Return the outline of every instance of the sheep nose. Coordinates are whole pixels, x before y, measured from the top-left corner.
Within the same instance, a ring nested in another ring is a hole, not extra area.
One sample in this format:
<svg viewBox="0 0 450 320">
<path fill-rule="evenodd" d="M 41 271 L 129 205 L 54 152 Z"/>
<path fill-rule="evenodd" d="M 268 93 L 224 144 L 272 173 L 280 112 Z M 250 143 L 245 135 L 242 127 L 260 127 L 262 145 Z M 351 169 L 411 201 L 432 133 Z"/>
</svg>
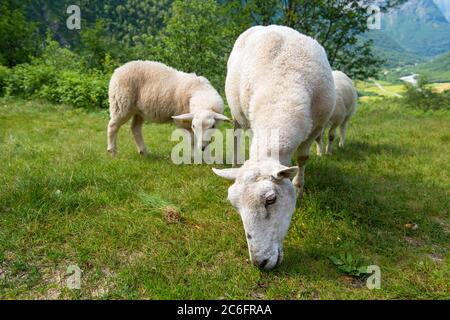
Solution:
<svg viewBox="0 0 450 320">
<path fill-rule="evenodd" d="M 261 269 L 264 269 L 267 265 L 269 263 L 270 259 L 263 259 L 251 258 L 253 265 Z"/>
<path fill-rule="evenodd" d="M 259 263 L 258 267 L 261 269 L 265 269 L 264 268 L 267 264 L 269 260 L 270 259 L 264 259 L 263 261 Z"/>
</svg>

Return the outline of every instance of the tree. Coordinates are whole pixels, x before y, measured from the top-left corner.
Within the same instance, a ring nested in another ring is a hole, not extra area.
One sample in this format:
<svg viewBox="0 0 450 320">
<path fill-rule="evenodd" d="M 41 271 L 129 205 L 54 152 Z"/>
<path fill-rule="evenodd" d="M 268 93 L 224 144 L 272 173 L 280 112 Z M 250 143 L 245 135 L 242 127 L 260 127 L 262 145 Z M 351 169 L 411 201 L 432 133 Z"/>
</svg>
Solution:
<svg viewBox="0 0 450 320">
<path fill-rule="evenodd" d="M 136 42 L 140 41 L 142 36 L 156 36 L 164 26 L 164 17 L 169 13 L 173 0 L 131 0 L 113 1 L 105 1 L 103 19 L 107 22 L 108 28 L 115 36 L 119 40 L 126 43 L 131 46 L 136 44 Z"/>
<path fill-rule="evenodd" d="M 161 50 L 163 60 L 170 65 L 185 72 L 195 72 L 206 77 L 218 88 L 223 86 L 223 81 L 225 73 L 227 57 L 232 41 L 226 36 L 226 32 L 224 26 L 226 24 L 222 9 L 215 0 L 193 0 L 189 1 L 175 0 L 172 7 L 171 14 L 167 19 L 166 28 L 163 33 L 161 39 Z"/>
<path fill-rule="evenodd" d="M 30 56 L 35 50 L 33 34 L 34 25 L 26 21 L 22 4 L 18 1 L 10 0 L 3 0 L 0 4 L 0 64 L 2 65 L 11 66 L 28 61 Z"/>
<path fill-rule="evenodd" d="M 367 21 L 371 13 L 367 10 L 372 1 L 350 0 L 270 0 L 266 1 L 254 0 L 242 1 L 243 6 L 247 6 L 254 24 L 282 24 L 295 29 L 318 40 L 324 47 L 328 55 L 329 61 L 333 68 L 341 70 L 356 79 L 363 79 L 377 74 L 383 61 L 374 56 L 371 40 L 363 40 L 359 36 L 368 31 Z M 381 10 L 386 11 L 406 1 L 404 0 L 393 0 L 381 2 Z"/>
<path fill-rule="evenodd" d="M 63 46 L 68 46 L 75 47 L 81 44 L 80 34 L 83 29 L 88 28 L 95 28 L 97 21 L 102 20 L 106 28 L 114 38 L 127 47 L 134 45 L 141 35 L 156 35 L 163 27 L 163 20 L 173 0 L 79 0 L 75 2 L 80 8 L 81 12 L 82 24 L 81 31 L 66 29 L 66 20 L 68 16 L 66 9 L 70 5 L 75 3 L 71 0 L 52 1 L 54 0 L 26 0 L 28 9 L 27 14 L 28 18 L 39 23 L 39 32 L 44 37 L 48 30 L 52 31 L 53 38 Z"/>
<path fill-rule="evenodd" d="M 283 13 L 283 22 L 287 25 L 315 38 L 323 45 L 328 55 L 330 63 L 334 69 L 340 70 L 346 73 L 351 77 L 357 79 L 364 79 L 371 76 L 375 76 L 379 70 L 383 61 L 375 57 L 372 50 L 372 42 L 362 40 L 358 36 L 369 30 L 367 21 L 371 13 L 368 10 L 368 4 L 364 4 L 358 0 L 334 0 L 330 1 L 324 0 L 290 0 L 282 7 Z"/>
</svg>

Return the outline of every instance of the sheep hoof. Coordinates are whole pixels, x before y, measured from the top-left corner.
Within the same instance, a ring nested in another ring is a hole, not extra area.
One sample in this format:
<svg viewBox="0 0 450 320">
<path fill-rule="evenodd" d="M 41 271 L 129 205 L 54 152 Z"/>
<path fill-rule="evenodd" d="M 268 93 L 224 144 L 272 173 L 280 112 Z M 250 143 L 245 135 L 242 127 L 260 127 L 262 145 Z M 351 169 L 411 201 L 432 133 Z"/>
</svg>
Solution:
<svg viewBox="0 0 450 320">
<path fill-rule="evenodd" d="M 117 154 L 117 150 L 115 149 L 108 149 L 107 151 L 111 156 L 115 156 Z"/>
<path fill-rule="evenodd" d="M 140 150 L 139 153 L 141 156 L 147 156 L 149 154 L 148 150 Z"/>
</svg>

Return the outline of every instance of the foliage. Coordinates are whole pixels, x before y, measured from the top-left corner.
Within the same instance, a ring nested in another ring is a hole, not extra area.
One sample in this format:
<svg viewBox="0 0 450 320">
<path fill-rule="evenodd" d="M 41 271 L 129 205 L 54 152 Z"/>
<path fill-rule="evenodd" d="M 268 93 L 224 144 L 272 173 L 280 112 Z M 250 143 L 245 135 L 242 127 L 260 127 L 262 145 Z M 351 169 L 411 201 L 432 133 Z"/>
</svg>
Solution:
<svg viewBox="0 0 450 320">
<path fill-rule="evenodd" d="M 78 108 L 92 109 L 93 108 L 108 108 L 108 78 L 99 73 L 91 73 L 85 74 L 74 71 L 63 71 L 59 75 L 54 84 L 50 85 L 43 85 L 38 93 L 39 97 L 45 98 L 51 102 L 68 104 Z"/>
<path fill-rule="evenodd" d="M 405 82 L 405 92 L 403 95 L 403 102 L 406 106 L 426 110 L 450 109 L 450 91 L 444 91 L 443 93 L 439 93 L 435 92 L 429 84 L 425 77 L 419 77 L 418 81 L 416 86 Z"/>
<path fill-rule="evenodd" d="M 289 0 L 269 1 L 247 0 L 245 3 L 255 24 L 280 24 L 288 26 L 316 39 L 322 44 L 327 52 L 330 63 L 334 69 L 338 69 L 343 71 L 353 78 L 358 79 L 364 79 L 377 74 L 383 61 L 375 57 L 372 48 L 372 41 L 358 37 L 368 30 L 367 21 L 370 15 L 367 9 L 370 2 L 355 0 L 329 1 L 323 0 Z M 388 9 L 397 3 L 387 4 Z"/>
<path fill-rule="evenodd" d="M 92 108 L 96 107 L 107 108 L 107 90 L 110 73 L 97 71 L 87 68 L 84 60 L 74 53 L 66 48 L 61 48 L 58 43 L 48 38 L 45 49 L 40 57 L 35 58 L 29 63 L 18 65 L 12 69 L 0 69 L 0 82 L 4 87 L 4 93 L 8 95 L 20 95 L 26 97 L 30 97 L 35 96 L 47 99 L 52 102 L 59 103 L 66 103 L 78 108 Z M 100 65 L 100 68 L 104 70 L 111 70 L 111 61 L 107 55 Z M 60 69 L 63 64 L 64 68 Z"/>
<path fill-rule="evenodd" d="M 180 70 L 187 72 L 194 72 L 206 77 L 217 87 L 223 87 L 223 80 L 225 76 L 227 54 L 231 49 L 234 40 L 225 37 L 223 27 L 225 23 L 221 8 L 215 0 L 195 0 L 189 1 L 175 0 L 172 7 L 172 15 L 167 19 L 166 28 L 161 38 L 163 59 L 170 65 Z"/>
<path fill-rule="evenodd" d="M 218 90 L 223 93 L 227 59 L 236 38 L 251 25 L 276 23 L 287 25 L 316 38 L 323 44 L 333 67 L 344 71 L 357 80 L 377 73 L 380 63 L 373 55 L 370 41 L 363 40 L 358 36 L 367 30 L 366 17 L 366 3 L 354 0 L 333 1 L 313 0 L 266 1 L 252 0 L 205 0 L 184 1 L 180 0 L 104 0 L 100 1 L 80 0 L 78 4 L 82 12 L 82 30 L 68 30 L 65 26 L 67 15 L 64 10 L 71 1 L 25 0 L 20 13 L 38 27 L 35 35 L 29 38 L 38 43 L 39 53 L 25 64 L 20 64 L 2 75 L 3 94 L 45 97 L 55 102 L 71 102 L 61 96 L 65 93 L 75 100 L 70 104 L 87 106 L 88 102 L 100 106 L 106 106 L 105 91 L 102 95 L 96 91 L 100 88 L 106 88 L 107 79 L 116 67 L 128 61 L 137 59 L 158 60 L 186 72 L 194 72 L 209 79 Z M 94 86 L 82 85 L 83 81 L 98 81 L 102 85 Z M 47 41 L 38 40 L 45 37 Z"/>
<path fill-rule="evenodd" d="M 11 69 L 8 68 L 4 66 L 0 65 L 0 96 L 2 96 L 5 94 L 6 88 L 7 83 L 11 74 Z"/>
<path fill-rule="evenodd" d="M 121 1 L 117 4 L 118 0 L 113 1 L 105 1 L 105 10 L 103 18 L 108 24 L 108 30 L 120 41 L 128 44 L 133 45 L 140 41 L 141 37 L 146 35 L 155 36 L 159 34 L 160 30 L 164 28 L 164 17 L 169 14 L 173 0 L 133 0 Z"/>
<path fill-rule="evenodd" d="M 340 271 L 349 275 L 357 277 L 365 276 L 368 272 L 367 273 L 368 266 L 363 264 L 362 258 L 354 257 L 351 253 L 345 252 L 347 253 L 341 253 L 338 257 L 334 256 L 329 257 L 331 261 L 335 264 Z"/>
<path fill-rule="evenodd" d="M 0 4 L 0 65 L 12 66 L 21 63 L 27 62 L 30 56 L 35 50 L 31 35 L 33 34 L 33 23 L 26 21 L 23 4 L 15 0 L 2 0 Z"/>
</svg>

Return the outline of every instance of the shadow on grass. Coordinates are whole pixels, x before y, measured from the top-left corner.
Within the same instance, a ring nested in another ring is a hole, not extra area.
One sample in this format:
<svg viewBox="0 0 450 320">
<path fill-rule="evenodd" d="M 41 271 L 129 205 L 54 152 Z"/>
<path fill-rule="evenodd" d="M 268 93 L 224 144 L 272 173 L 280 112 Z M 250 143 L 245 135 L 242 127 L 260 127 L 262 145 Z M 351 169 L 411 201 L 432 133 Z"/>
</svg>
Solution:
<svg viewBox="0 0 450 320">
<path fill-rule="evenodd" d="M 306 190 L 301 206 L 295 212 L 290 232 L 303 233 L 298 225 L 306 222 L 306 234 L 295 234 L 289 238 L 296 239 L 297 244 L 289 243 L 289 239 L 285 243 L 285 262 L 278 272 L 287 275 L 301 274 L 307 276 L 312 274 L 326 279 L 331 277 L 335 278 L 335 273 L 331 272 L 335 268 L 329 259 L 331 255 L 347 252 L 352 252 L 362 257 L 367 263 L 372 263 L 380 256 L 392 266 L 404 257 L 405 250 L 418 255 L 430 245 L 444 247 L 448 238 L 443 227 L 431 219 L 430 214 L 445 211 L 446 203 L 448 208 L 447 191 L 439 186 L 423 182 L 413 173 L 395 173 L 378 171 L 371 174 L 348 170 L 344 170 L 339 167 L 339 157 L 343 158 L 352 152 L 357 155 L 348 155 L 349 160 L 356 160 L 372 154 L 380 154 L 387 152 L 398 155 L 404 155 L 405 151 L 399 147 L 391 145 L 370 146 L 363 143 L 354 143 L 348 146 L 351 151 L 343 152 L 338 156 L 332 156 L 324 160 L 320 159 L 310 161 L 307 167 L 305 180 Z M 414 237 L 422 245 L 413 247 L 406 240 L 408 233 L 404 224 L 413 222 L 419 225 L 420 229 L 408 235 Z M 342 238 L 338 244 L 337 237 Z"/>
<path fill-rule="evenodd" d="M 393 144 L 378 144 L 370 143 L 366 141 L 351 141 L 346 144 L 344 148 L 339 148 L 336 141 L 335 145 L 333 157 L 340 159 L 351 161 L 360 161 L 375 155 L 403 156 L 411 154 L 410 150 L 406 147 L 401 146 Z"/>
</svg>

